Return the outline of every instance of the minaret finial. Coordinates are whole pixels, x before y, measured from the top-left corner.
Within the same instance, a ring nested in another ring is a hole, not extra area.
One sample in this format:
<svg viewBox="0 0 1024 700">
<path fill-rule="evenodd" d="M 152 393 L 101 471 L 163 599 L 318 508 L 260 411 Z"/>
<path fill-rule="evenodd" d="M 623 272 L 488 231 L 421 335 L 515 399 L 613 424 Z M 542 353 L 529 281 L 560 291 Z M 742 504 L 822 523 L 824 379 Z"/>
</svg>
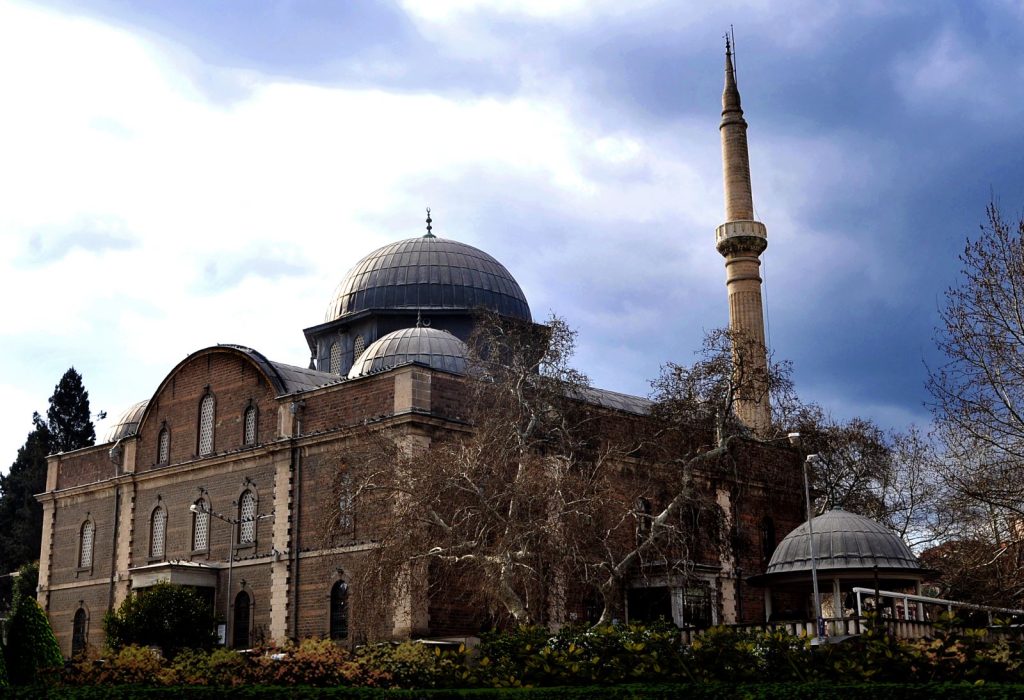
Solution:
<svg viewBox="0 0 1024 700">
<path fill-rule="evenodd" d="M 426 226 L 427 232 L 424 237 L 427 238 L 437 238 L 432 233 L 432 220 L 430 215 L 432 210 L 428 206 L 426 209 L 427 216 L 426 221 Z"/>
</svg>

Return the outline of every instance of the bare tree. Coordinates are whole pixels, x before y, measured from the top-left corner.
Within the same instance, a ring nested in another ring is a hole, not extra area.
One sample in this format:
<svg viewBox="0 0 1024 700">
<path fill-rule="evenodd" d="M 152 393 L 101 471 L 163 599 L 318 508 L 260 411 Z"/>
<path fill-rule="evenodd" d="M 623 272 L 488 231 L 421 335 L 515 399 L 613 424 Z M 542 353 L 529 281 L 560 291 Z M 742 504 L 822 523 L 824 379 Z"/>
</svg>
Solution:
<svg viewBox="0 0 1024 700">
<path fill-rule="evenodd" d="M 758 377 L 734 361 L 734 336 L 727 330 L 710 334 L 698 361 L 690 366 L 667 365 L 655 386 L 654 401 L 646 415 L 629 414 L 603 406 L 584 376 L 569 366 L 576 334 L 561 320 L 553 317 L 544 327 L 483 314 L 470 343 L 470 369 L 464 381 L 467 424 L 464 430 L 380 435 L 378 448 L 360 450 L 340 478 L 346 493 L 359 493 L 358 512 L 371 511 L 374 546 L 361 573 L 360 587 L 374 591 L 381 609 L 394 609 L 398 599 L 444 590 L 489 613 L 492 620 L 504 618 L 519 623 L 560 623 L 567 597 L 589 587 L 603 602 L 602 622 L 620 616 L 625 586 L 644 571 L 689 575 L 696 560 L 717 562 L 728 543 L 727 515 L 718 506 L 710 482 L 732 475 L 735 453 L 750 436 L 731 411 L 744 382 L 768 380 L 789 387 L 785 371 Z"/>
<path fill-rule="evenodd" d="M 936 512 L 940 481 L 936 475 L 938 461 L 932 441 L 912 425 L 906 432 L 883 430 L 870 420 L 861 417 L 838 422 L 818 406 L 811 404 L 802 407 L 792 427 L 801 433 L 803 446 L 807 453 L 818 455 L 811 473 L 815 513 L 820 514 L 832 508 L 841 508 L 867 516 L 890 527 L 912 546 L 924 545 L 935 540 L 939 534 Z"/>
<path fill-rule="evenodd" d="M 946 292 L 946 304 L 940 311 L 942 321 L 935 342 L 947 357 L 944 364 L 930 372 L 928 387 L 934 399 L 933 408 L 937 429 L 951 460 L 945 474 L 954 488 L 966 496 L 1019 515 L 1024 514 L 1024 362 L 1024 218 L 1012 224 L 1003 218 L 994 202 L 987 207 L 987 222 L 976 239 L 968 240 L 960 257 L 962 266 L 960 283 Z"/>
</svg>

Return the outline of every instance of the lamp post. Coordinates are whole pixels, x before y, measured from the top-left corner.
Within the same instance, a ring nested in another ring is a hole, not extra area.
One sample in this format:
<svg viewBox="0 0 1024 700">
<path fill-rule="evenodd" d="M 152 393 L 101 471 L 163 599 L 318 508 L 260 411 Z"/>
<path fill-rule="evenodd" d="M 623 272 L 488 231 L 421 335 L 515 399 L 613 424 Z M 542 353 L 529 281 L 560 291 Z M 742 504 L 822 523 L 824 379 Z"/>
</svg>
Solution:
<svg viewBox="0 0 1024 700">
<path fill-rule="evenodd" d="M 224 515 L 206 507 L 205 502 L 191 504 L 189 510 L 194 514 L 201 514 L 211 516 L 232 525 L 233 529 L 229 548 L 227 585 L 225 595 L 225 619 L 224 646 L 228 647 L 228 641 L 230 625 L 231 597 L 232 585 L 233 563 L 235 556 L 239 527 L 243 522 L 254 522 L 274 516 L 274 512 L 262 515 L 256 515 L 246 518 L 235 518 Z M 237 502 L 232 502 L 233 506 L 237 508 Z"/>
<path fill-rule="evenodd" d="M 817 572 L 815 544 L 813 526 L 813 515 L 810 493 L 808 472 L 812 461 L 816 462 L 819 458 L 817 454 L 811 454 L 805 458 L 803 472 L 806 504 L 808 519 L 809 550 L 811 563 L 812 583 L 816 619 L 817 639 L 818 644 L 823 643 L 825 634 L 824 622 L 822 614 Z"/>
</svg>

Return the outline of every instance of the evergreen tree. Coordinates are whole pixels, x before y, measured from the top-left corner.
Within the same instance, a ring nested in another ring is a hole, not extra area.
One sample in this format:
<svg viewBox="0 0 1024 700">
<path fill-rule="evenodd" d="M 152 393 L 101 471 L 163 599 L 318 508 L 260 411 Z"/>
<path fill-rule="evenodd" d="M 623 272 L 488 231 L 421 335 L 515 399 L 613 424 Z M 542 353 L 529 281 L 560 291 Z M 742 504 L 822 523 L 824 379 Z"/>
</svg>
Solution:
<svg viewBox="0 0 1024 700">
<path fill-rule="evenodd" d="M 42 517 L 42 507 L 33 496 L 45 490 L 47 466 L 46 458 L 50 451 L 50 431 L 37 412 L 33 416 L 34 428 L 18 452 L 17 457 L 6 475 L 0 475 L 0 528 L 0 573 L 7 574 L 24 564 L 38 559 L 41 545 Z M 0 609 L 6 609 L 10 599 L 12 578 L 0 579 L 5 584 L 0 593 Z"/>
<path fill-rule="evenodd" d="M 51 436 L 51 449 L 53 453 L 64 452 L 93 445 L 96 437 L 94 426 L 90 418 L 90 410 L 88 393 L 84 388 L 81 375 L 72 366 L 62 377 L 49 400 L 50 405 L 47 414 L 47 423 Z"/>
<path fill-rule="evenodd" d="M 88 394 L 83 387 L 81 375 L 72 366 L 61 378 L 49 400 L 46 421 L 37 413 L 33 414 L 33 428 L 6 475 L 0 476 L 0 574 L 7 574 L 39 558 L 42 527 L 42 507 L 33 496 L 45 490 L 47 467 L 47 455 L 93 445 L 95 441 L 95 430 L 90 418 Z M 0 610 L 8 609 L 11 599 L 11 577 L 0 578 Z"/>
<path fill-rule="evenodd" d="M 10 682 L 15 685 L 30 684 L 43 680 L 47 672 L 59 669 L 63 663 L 63 657 L 46 615 L 33 597 L 19 597 L 8 625 L 8 641 L 4 650 Z"/>
</svg>

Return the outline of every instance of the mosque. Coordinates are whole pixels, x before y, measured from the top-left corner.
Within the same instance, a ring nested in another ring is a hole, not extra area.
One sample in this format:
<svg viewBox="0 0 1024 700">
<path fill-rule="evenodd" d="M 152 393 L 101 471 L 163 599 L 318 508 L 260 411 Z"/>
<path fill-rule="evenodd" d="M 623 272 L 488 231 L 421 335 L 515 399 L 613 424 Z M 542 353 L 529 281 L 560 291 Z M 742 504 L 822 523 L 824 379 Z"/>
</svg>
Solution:
<svg viewBox="0 0 1024 700">
<path fill-rule="evenodd" d="M 38 598 L 66 655 L 103 645 L 102 617 L 134 592 L 164 581 L 194 587 L 211 601 L 224 623 L 219 631 L 223 644 L 236 648 L 313 636 L 338 639 L 466 636 L 479 632 L 440 590 L 405 603 L 385 620 L 363 620 L 360 599 L 373 593 L 356 589 L 349 575 L 375 546 L 373 526 L 353 517 L 352 500 L 325 487 L 338 476 L 338 455 L 372 425 L 397 439 L 414 434 L 426 446 L 440 434 L 465 430 L 463 399 L 468 339 L 479 307 L 522 322 L 533 322 L 527 298 L 511 273 L 496 259 L 475 247 L 433 235 L 428 211 L 426 234 L 394 242 L 366 255 L 348 272 L 329 301 L 325 320 L 304 330 L 311 357 L 308 365 L 277 362 L 246 346 L 216 345 L 192 352 L 153 389 L 139 388 L 149 398 L 128 409 L 99 445 L 49 457 L 46 491 L 38 496 L 44 510 Z M 733 525 L 732 552 L 694 564 L 691 577 L 637 576 L 626 596 L 626 616 L 635 620 L 662 614 L 685 626 L 757 621 L 801 605 L 801 594 L 776 594 L 746 582 L 748 576 L 786 577 L 806 563 L 774 560 L 778 533 L 788 533 L 804 521 L 802 491 L 765 484 L 765 464 L 798 480 L 803 456 L 787 444 L 765 442 L 771 422 L 767 397 L 755 390 L 740 397 L 737 415 L 752 431 L 744 472 L 731 481 L 708 485 Z M 715 243 L 725 262 L 730 328 L 751 338 L 760 350 L 743 359 L 755 366 L 766 366 L 759 257 L 768 244 L 765 226 L 754 219 L 745 123 L 728 46 L 721 127 L 727 220 L 716 230 Z M 594 388 L 587 399 L 626 419 L 644 415 L 651 404 L 644 399 Z M 328 520 L 338 525 L 329 539 L 314 536 Z M 574 616 L 589 617 L 582 602 L 568 601 Z M 740 480 L 751 497 L 734 501 Z M 913 569 L 912 554 L 892 566 Z"/>
</svg>

